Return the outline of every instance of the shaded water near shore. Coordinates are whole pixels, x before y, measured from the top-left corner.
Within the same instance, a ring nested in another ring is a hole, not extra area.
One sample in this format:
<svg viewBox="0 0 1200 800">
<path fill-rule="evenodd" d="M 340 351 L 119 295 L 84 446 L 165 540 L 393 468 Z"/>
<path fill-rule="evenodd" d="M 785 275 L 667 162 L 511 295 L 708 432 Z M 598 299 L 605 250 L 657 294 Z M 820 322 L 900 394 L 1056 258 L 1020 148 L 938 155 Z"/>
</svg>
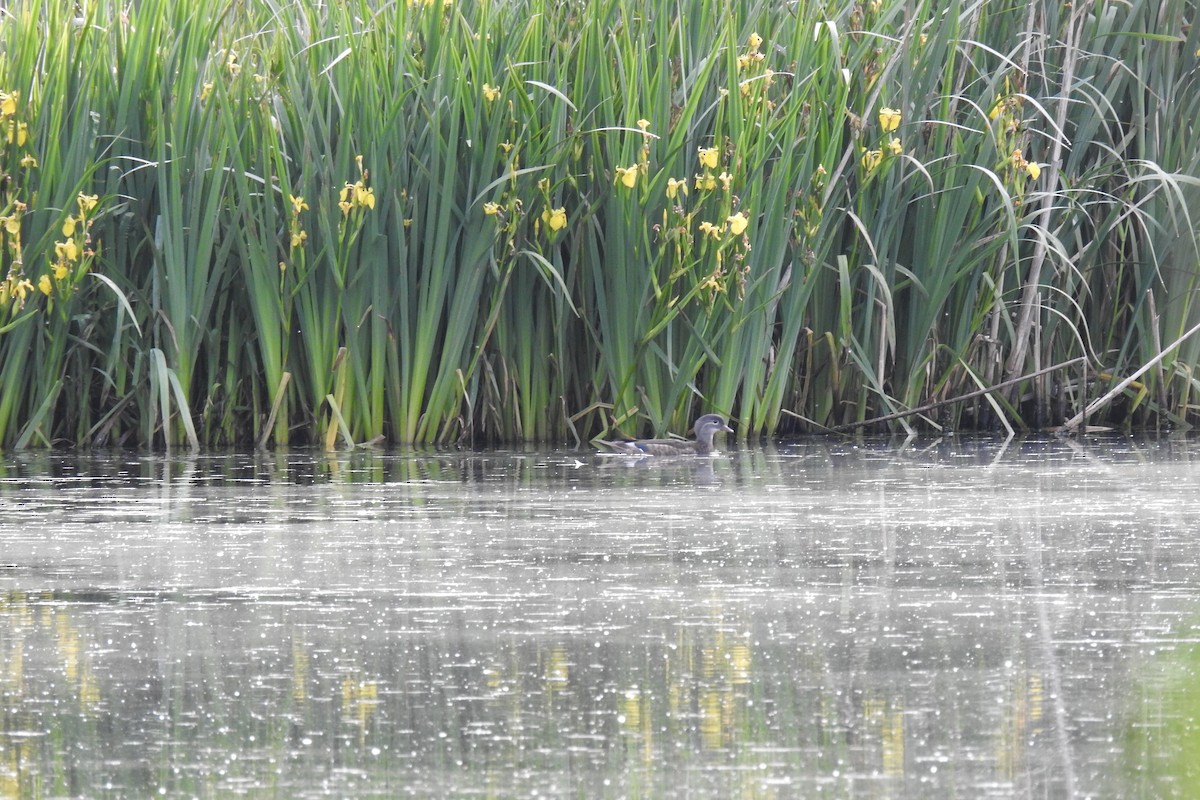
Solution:
<svg viewBox="0 0 1200 800">
<path fill-rule="evenodd" d="M 299 453 L 166 458 L 132 454 L 3 456 L 0 467 L 0 797 L 921 797 L 1187 797 L 1200 780 L 1200 690 L 1200 443 L 1189 440 L 1138 441 L 1116 437 L 1084 440 L 807 441 L 773 448 L 733 449 L 714 459 L 635 462 L 574 451 Z"/>
</svg>

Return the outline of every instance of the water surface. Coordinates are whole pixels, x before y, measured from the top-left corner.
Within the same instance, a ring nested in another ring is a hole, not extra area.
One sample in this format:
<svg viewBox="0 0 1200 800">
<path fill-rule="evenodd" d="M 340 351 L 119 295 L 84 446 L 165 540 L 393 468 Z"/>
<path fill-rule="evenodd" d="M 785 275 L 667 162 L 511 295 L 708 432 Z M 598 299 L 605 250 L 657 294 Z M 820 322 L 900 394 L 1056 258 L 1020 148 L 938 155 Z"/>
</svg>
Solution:
<svg viewBox="0 0 1200 800">
<path fill-rule="evenodd" d="M 808 441 L 774 448 L 737 449 L 713 459 L 635 462 L 572 450 L 204 456 L 7 454 L 0 461 L 0 797 L 914 797 L 1186 797 L 1196 783 L 1200 650 L 1200 444 L 1187 440 L 1138 441 L 1114 437 L 1085 440 Z"/>
</svg>

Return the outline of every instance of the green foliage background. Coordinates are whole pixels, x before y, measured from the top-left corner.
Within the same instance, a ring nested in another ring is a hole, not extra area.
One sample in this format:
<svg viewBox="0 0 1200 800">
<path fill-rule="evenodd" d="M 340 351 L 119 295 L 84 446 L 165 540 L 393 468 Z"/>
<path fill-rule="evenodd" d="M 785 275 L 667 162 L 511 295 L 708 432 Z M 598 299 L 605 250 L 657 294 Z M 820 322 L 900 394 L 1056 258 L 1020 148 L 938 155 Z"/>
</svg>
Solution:
<svg viewBox="0 0 1200 800">
<path fill-rule="evenodd" d="M 741 2 L 609 0 L 411 3 L 250 0 L 15 1 L 0 12 L 2 237 L 0 260 L 0 443 L 9 447 L 54 444 L 225 444 L 581 440 L 618 425 L 627 433 L 684 429 L 699 412 L 731 414 L 740 435 L 781 434 L 849 424 L 999 386 L 997 391 L 889 423 L 901 427 L 1029 427 L 1060 423 L 1146 364 L 1151 366 L 1100 414 L 1122 424 L 1184 425 L 1195 416 L 1197 238 L 1189 211 L 1197 199 L 1200 43 L 1194 2 Z"/>
</svg>

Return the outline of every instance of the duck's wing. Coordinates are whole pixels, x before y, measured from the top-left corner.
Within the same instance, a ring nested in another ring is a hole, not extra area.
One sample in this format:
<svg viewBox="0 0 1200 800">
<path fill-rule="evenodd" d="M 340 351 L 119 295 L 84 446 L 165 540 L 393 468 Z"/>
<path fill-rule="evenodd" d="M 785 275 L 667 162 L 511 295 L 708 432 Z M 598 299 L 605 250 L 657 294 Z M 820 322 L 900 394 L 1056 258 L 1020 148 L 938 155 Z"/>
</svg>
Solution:
<svg viewBox="0 0 1200 800">
<path fill-rule="evenodd" d="M 597 440 L 597 444 L 603 445 L 616 452 L 634 455 L 674 456 L 695 454 L 697 444 L 693 441 L 677 439 L 649 439 L 650 440 L 615 441 Z"/>
<path fill-rule="evenodd" d="M 638 442 L 634 441 L 614 441 L 602 440 L 596 439 L 595 443 L 612 451 L 612 452 L 635 455 L 645 455 L 645 453 L 637 447 Z"/>
</svg>

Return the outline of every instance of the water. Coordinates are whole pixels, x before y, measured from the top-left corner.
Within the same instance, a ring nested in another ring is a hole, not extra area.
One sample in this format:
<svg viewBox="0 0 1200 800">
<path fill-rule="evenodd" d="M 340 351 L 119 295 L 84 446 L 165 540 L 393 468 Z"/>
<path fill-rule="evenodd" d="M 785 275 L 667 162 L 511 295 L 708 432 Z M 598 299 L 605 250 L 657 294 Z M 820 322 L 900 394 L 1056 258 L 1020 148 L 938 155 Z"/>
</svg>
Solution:
<svg viewBox="0 0 1200 800">
<path fill-rule="evenodd" d="M 822 440 L 729 452 L 717 459 L 633 462 L 572 451 L 236 455 L 202 457 L 6 455 L 0 467 L 0 797 L 570 797 L 787 798 L 1188 797 L 1200 783 L 1200 683 L 1200 442 L 1139 442 L 1117 437 L 1082 442 L 965 440 L 847 443 Z"/>
</svg>

